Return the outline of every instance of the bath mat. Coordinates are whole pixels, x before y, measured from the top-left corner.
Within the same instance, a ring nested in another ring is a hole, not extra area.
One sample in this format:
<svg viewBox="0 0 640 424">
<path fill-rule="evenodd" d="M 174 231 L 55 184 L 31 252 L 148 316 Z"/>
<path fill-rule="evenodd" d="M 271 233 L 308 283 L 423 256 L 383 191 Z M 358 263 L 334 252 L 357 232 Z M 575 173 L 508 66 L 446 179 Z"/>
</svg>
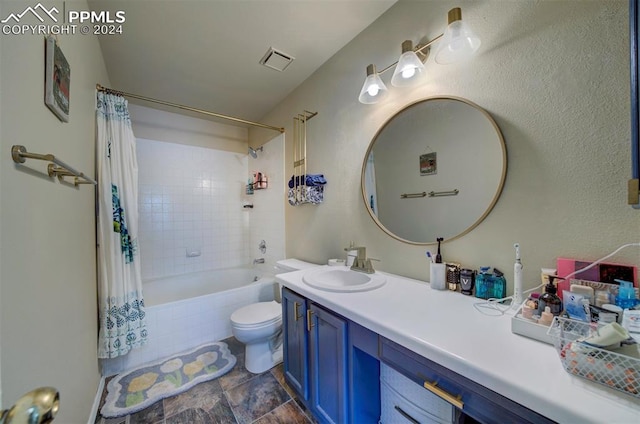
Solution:
<svg viewBox="0 0 640 424">
<path fill-rule="evenodd" d="M 236 363 L 236 357 L 232 355 L 224 342 L 209 343 L 167 359 L 144 365 L 113 378 L 107 386 L 108 393 L 101 411 L 102 416 L 109 418 L 121 416 L 137 412 L 165 398 L 170 397 L 185 391 L 202 382 L 214 379 L 230 371 Z"/>
</svg>

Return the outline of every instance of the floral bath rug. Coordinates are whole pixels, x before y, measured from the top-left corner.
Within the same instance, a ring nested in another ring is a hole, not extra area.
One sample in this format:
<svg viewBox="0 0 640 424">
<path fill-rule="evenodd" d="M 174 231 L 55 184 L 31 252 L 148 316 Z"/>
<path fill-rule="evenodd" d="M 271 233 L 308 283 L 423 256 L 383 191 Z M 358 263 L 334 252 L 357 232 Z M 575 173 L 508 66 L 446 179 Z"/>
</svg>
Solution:
<svg viewBox="0 0 640 424">
<path fill-rule="evenodd" d="M 100 414 L 105 417 L 117 417 L 137 412 L 165 398 L 170 397 L 185 391 L 202 382 L 214 379 L 230 371 L 236 363 L 236 358 L 230 352 L 225 342 L 216 342 L 204 345 L 184 353 L 179 354 L 171 358 L 147 364 L 123 374 L 119 374 L 110 381 L 107 387 L 108 393 Z"/>
</svg>

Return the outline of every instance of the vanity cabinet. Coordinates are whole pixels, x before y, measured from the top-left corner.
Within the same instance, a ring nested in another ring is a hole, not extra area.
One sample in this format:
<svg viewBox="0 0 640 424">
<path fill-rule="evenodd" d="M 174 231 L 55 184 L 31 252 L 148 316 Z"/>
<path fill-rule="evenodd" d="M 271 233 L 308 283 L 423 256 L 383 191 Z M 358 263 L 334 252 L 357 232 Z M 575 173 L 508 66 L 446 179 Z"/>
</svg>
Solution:
<svg viewBox="0 0 640 424">
<path fill-rule="evenodd" d="M 545 417 L 484 387 L 477 383 L 409 350 L 398 344 L 380 336 L 379 348 L 380 360 L 386 363 L 402 374 L 453 405 L 461 412 L 457 417 L 457 422 L 467 422 L 469 416 L 481 423 L 531 423 L 550 424 L 554 422 Z"/>
<path fill-rule="evenodd" d="M 347 320 L 327 310 L 292 291 L 284 288 L 282 294 L 284 345 L 284 372 L 286 381 L 298 394 L 321 423 L 344 423 L 348 421 L 347 336 Z"/>
<path fill-rule="evenodd" d="M 287 382 L 298 394 L 306 402 L 309 398 L 309 387 L 308 380 L 309 376 L 308 355 L 308 336 L 306 320 L 307 303 L 307 299 L 283 287 L 282 294 L 283 324 L 283 336 L 284 374 Z"/>
<path fill-rule="evenodd" d="M 384 363 L 455 407 L 452 419 L 457 423 L 532 423 L 549 424 L 554 422 L 537 413 L 374 332 L 284 287 L 282 294 L 284 342 L 284 369 L 286 381 L 297 393 L 320 423 L 376 423 L 380 417 L 380 363 Z M 432 413 L 426 404 L 419 406 Z"/>
<path fill-rule="evenodd" d="M 335 423 L 347 423 L 347 405 L 348 401 L 347 390 L 347 321 L 312 302 L 309 306 L 308 312 L 309 338 L 309 352 L 311 376 L 309 380 L 311 388 L 310 393 L 310 408 L 320 417 L 322 422 Z"/>
</svg>

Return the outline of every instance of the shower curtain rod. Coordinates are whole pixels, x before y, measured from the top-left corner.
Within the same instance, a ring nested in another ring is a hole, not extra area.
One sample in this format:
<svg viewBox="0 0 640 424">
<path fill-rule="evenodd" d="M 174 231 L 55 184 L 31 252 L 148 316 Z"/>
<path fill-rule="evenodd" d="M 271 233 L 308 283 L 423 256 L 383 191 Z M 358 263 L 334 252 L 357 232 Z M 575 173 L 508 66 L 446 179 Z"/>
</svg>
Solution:
<svg viewBox="0 0 640 424">
<path fill-rule="evenodd" d="M 104 92 L 123 96 L 137 99 L 145 101 L 164 105 L 190 111 L 233 121 L 277 131 L 284 133 L 285 129 L 281 127 L 277 127 L 261 123 L 250 121 L 235 117 L 221 114 L 201 109 L 151 98 L 135 94 L 125 92 L 101 86 L 100 84 L 96 84 L 96 90 L 100 92 Z"/>
</svg>

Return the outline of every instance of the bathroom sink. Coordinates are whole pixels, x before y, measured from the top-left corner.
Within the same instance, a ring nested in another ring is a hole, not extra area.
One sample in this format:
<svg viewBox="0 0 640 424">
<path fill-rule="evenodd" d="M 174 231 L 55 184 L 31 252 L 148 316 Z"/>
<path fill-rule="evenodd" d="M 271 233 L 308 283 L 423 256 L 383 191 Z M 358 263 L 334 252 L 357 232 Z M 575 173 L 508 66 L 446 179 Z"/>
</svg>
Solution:
<svg viewBox="0 0 640 424">
<path fill-rule="evenodd" d="M 318 268 L 312 269 L 306 272 L 303 277 L 303 282 L 312 287 L 323 290 L 338 292 L 354 292 L 374 290 L 385 284 L 386 278 L 379 274 L 369 274 L 353 271 L 347 267 L 330 267 L 328 268 Z"/>
</svg>

